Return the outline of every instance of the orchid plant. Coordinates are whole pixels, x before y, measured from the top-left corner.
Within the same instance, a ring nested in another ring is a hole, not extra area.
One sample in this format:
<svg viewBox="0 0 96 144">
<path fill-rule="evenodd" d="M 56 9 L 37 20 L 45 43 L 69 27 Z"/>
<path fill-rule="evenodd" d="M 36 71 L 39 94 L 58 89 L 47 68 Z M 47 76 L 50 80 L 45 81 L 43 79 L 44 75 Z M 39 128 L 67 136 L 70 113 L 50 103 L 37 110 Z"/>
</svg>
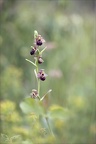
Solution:
<svg viewBox="0 0 96 144">
<path fill-rule="evenodd" d="M 32 64 L 34 65 L 32 66 L 35 66 L 34 72 L 37 80 L 37 89 L 32 89 L 32 91 L 30 95 L 30 97 L 34 99 L 37 98 L 41 101 L 46 97 L 46 95 L 52 91 L 51 89 L 49 90 L 48 91 L 46 94 L 41 97 L 40 94 L 40 81 L 45 81 L 47 76 L 49 76 L 45 73 L 44 69 L 39 69 L 39 65 L 43 63 L 44 61 L 42 57 L 43 52 L 45 51 L 47 47 L 46 47 L 42 49 L 41 48 L 41 47 L 45 42 L 44 38 L 40 35 L 39 35 L 37 31 L 35 29 L 34 34 L 34 43 L 32 47 L 31 45 L 31 48 L 30 55 L 34 56 L 34 62 L 33 62 L 28 59 L 25 60 L 29 62 Z"/>
</svg>

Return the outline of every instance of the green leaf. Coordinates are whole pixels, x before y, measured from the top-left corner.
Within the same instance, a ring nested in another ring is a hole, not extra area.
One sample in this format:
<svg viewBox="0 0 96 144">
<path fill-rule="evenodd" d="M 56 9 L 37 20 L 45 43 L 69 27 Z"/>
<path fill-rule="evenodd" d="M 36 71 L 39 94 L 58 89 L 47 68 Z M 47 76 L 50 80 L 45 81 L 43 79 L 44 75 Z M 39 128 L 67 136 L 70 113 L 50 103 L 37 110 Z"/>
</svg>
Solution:
<svg viewBox="0 0 96 144">
<path fill-rule="evenodd" d="M 46 49 L 48 47 L 45 47 L 40 53 L 41 56 L 42 54 Z"/>
<path fill-rule="evenodd" d="M 28 114 L 29 113 L 33 113 L 38 115 L 43 114 L 43 109 L 40 103 L 41 102 L 36 99 L 29 98 L 27 99 L 23 102 L 20 103 L 20 107 L 24 113 Z"/>
<path fill-rule="evenodd" d="M 28 140 L 24 140 L 26 141 L 22 141 L 22 144 L 33 144 L 33 142 Z"/>
<path fill-rule="evenodd" d="M 52 105 L 49 109 L 48 116 L 49 114 L 49 117 L 53 118 L 64 119 L 68 118 L 69 114 L 69 110 L 60 106 L 56 105 Z"/>
<path fill-rule="evenodd" d="M 9 141 L 9 137 L 5 134 L 1 134 L 1 141 Z"/>
<path fill-rule="evenodd" d="M 41 101 L 53 90 L 51 89 L 39 100 Z"/>
<path fill-rule="evenodd" d="M 34 65 L 36 67 L 37 67 L 36 64 L 31 61 L 27 59 L 24 59 Z"/>
<path fill-rule="evenodd" d="M 23 141 L 22 140 L 22 144 L 33 144 L 32 139 L 31 141 L 27 140 Z"/>
<path fill-rule="evenodd" d="M 39 116 L 39 120 L 43 128 L 44 127 L 47 131 L 48 133 L 48 130 L 50 134 L 51 132 L 52 136 L 54 136 L 52 128 L 52 123 L 50 122 L 52 122 L 48 117 L 41 115 Z"/>
<path fill-rule="evenodd" d="M 47 129 L 48 129 L 48 125 L 45 117 L 41 115 L 39 116 L 39 120 L 42 126 L 43 127 Z"/>
<path fill-rule="evenodd" d="M 16 135 L 14 136 L 13 136 L 9 139 L 13 140 L 17 139 L 21 136 L 20 135 Z"/>
</svg>

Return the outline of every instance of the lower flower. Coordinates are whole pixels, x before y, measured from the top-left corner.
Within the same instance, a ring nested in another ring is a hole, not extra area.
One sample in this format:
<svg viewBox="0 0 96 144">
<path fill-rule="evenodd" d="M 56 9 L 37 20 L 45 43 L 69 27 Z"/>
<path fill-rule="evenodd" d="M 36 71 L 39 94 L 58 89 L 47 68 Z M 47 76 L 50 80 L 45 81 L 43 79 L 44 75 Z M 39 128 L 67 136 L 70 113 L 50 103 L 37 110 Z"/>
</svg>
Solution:
<svg viewBox="0 0 96 144">
<path fill-rule="evenodd" d="M 31 95 L 30 93 L 31 98 L 35 98 L 34 99 L 38 97 L 38 91 L 34 89 L 33 88 Z"/>
<path fill-rule="evenodd" d="M 48 75 L 45 73 L 43 69 L 42 69 L 38 72 L 37 76 L 40 80 L 44 81 Z"/>
</svg>

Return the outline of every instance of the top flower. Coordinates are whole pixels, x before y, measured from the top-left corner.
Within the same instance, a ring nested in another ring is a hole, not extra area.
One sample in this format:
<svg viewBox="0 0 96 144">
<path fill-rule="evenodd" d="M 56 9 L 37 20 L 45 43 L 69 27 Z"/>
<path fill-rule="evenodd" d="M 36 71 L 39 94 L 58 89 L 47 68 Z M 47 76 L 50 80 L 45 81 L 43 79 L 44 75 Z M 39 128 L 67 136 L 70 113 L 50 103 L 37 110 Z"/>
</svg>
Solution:
<svg viewBox="0 0 96 144">
<path fill-rule="evenodd" d="M 43 39 L 44 38 L 40 36 L 42 35 L 38 35 L 35 40 L 36 45 L 40 46 L 46 41 Z"/>
</svg>

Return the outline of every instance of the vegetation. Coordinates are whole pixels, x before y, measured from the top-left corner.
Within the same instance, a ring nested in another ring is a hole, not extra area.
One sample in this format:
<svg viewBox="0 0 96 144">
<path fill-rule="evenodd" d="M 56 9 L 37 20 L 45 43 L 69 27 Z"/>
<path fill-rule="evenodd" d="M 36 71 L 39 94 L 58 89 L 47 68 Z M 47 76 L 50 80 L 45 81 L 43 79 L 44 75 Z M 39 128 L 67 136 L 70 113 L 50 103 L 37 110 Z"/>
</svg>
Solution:
<svg viewBox="0 0 96 144">
<path fill-rule="evenodd" d="M 0 87 L 1 103 L 0 101 L 1 109 L 0 115 L 1 127 L 0 131 L 1 133 L 1 144 L 63 144 L 95 144 L 96 128 L 96 101 L 95 78 L 95 34 L 96 24 L 94 12 L 89 14 L 84 11 L 83 15 L 75 11 L 71 11 L 73 3 L 71 1 L 61 0 L 48 0 L 44 1 L 44 0 L 37 1 L 31 0 L 26 1 L 22 0 L 7 0 L 5 1 L 0 1 L 1 18 L 0 37 L 0 51 L 1 49 L 0 58 Z M 34 57 L 30 55 L 31 46 L 34 42 L 34 30 L 36 30 L 43 36 L 46 41 L 47 48 L 43 55 L 44 61 L 40 67 L 41 68 L 45 69 L 48 74 L 48 78 L 43 83 L 42 81 L 41 86 L 40 93 L 42 97 L 49 89 L 53 89 L 51 93 L 47 93 L 47 96 L 41 101 L 34 99 L 30 97 L 30 91 L 37 86 L 36 79 L 34 75 L 34 66 L 26 61 L 25 59 L 30 59 L 28 60 L 34 61 Z"/>
</svg>

